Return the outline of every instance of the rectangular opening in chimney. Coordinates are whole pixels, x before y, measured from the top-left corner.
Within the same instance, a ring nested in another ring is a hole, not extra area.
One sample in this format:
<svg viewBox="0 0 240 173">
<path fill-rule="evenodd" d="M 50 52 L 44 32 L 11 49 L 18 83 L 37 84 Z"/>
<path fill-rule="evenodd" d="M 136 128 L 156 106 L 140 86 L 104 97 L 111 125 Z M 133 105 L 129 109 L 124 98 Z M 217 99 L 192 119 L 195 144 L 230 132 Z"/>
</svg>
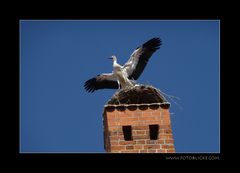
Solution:
<svg viewBox="0 0 240 173">
<path fill-rule="evenodd" d="M 150 137 L 151 140 L 157 140 L 158 139 L 159 129 L 159 125 L 149 125 L 149 129 Z"/>
<path fill-rule="evenodd" d="M 130 126 L 122 126 L 123 134 L 124 134 L 124 138 L 127 142 L 128 141 L 132 140 L 132 127 Z"/>
</svg>

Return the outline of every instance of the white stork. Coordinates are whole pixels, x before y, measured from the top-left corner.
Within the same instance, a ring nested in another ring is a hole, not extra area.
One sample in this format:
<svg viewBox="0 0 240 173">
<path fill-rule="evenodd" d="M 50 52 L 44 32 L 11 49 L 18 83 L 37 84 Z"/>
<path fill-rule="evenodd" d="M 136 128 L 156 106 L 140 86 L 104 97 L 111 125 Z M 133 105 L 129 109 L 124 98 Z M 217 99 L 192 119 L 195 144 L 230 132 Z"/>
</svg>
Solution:
<svg viewBox="0 0 240 173">
<path fill-rule="evenodd" d="M 87 92 L 94 92 L 95 90 L 102 89 L 114 89 L 123 88 L 131 86 L 134 86 L 134 80 L 137 80 L 142 73 L 149 59 L 156 50 L 160 48 L 161 42 L 160 38 L 153 38 L 148 41 L 139 47 L 137 47 L 130 57 L 126 64 L 122 66 L 117 63 L 117 59 L 116 56 L 110 56 L 113 61 L 113 72 L 111 73 L 105 73 L 98 75 L 97 76 L 86 81 L 84 86 Z"/>
</svg>

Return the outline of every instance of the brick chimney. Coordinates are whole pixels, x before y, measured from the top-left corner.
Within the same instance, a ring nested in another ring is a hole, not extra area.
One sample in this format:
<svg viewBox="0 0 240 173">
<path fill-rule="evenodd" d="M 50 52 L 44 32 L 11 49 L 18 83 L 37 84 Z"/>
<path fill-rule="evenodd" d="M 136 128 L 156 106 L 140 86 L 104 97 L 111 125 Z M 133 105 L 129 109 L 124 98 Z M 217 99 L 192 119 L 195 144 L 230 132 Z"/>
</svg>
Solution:
<svg viewBox="0 0 240 173">
<path fill-rule="evenodd" d="M 121 90 L 112 97 L 105 106 L 103 115 L 104 135 L 104 147 L 106 152 L 115 153 L 175 153 L 174 143 L 171 126 L 170 116 L 169 109 L 170 105 L 161 93 L 161 92 L 152 86 L 142 86 L 137 86 L 133 88 Z"/>
</svg>

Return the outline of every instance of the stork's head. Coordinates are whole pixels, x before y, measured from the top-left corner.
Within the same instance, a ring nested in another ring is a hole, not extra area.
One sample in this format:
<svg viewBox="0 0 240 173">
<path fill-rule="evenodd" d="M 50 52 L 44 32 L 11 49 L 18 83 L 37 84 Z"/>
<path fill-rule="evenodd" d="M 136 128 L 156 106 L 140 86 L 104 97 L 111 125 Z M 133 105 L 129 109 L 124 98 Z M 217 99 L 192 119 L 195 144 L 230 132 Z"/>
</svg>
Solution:
<svg viewBox="0 0 240 173">
<path fill-rule="evenodd" d="M 115 61 L 116 62 L 117 61 L 117 57 L 114 55 L 113 55 L 108 59 L 112 59 L 113 63 Z"/>
</svg>

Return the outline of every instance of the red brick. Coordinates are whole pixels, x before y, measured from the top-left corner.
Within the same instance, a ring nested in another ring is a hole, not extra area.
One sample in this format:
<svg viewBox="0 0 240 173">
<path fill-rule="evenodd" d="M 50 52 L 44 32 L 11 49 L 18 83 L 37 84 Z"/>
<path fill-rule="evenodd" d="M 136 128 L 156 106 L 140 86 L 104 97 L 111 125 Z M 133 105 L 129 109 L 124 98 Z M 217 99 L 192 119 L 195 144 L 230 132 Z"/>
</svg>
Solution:
<svg viewBox="0 0 240 173">
<path fill-rule="evenodd" d="M 175 149 L 173 145 L 169 145 L 168 148 L 169 149 Z"/>
<path fill-rule="evenodd" d="M 118 134 L 118 132 L 116 131 L 110 131 L 109 134 L 111 136 L 117 136 Z"/>
<path fill-rule="evenodd" d="M 111 150 L 125 150 L 126 148 L 126 146 L 111 146 Z"/>
<path fill-rule="evenodd" d="M 132 129 L 135 130 L 148 130 L 148 126 L 133 126 Z"/>
<path fill-rule="evenodd" d="M 161 139 L 159 139 L 158 142 L 158 144 L 164 144 L 165 142 L 165 140 Z"/>
<path fill-rule="evenodd" d="M 131 114 L 127 114 L 124 112 L 119 112 L 118 117 L 119 118 L 124 119 L 122 118 L 132 117 L 132 115 Z"/>
<path fill-rule="evenodd" d="M 161 114 L 161 118 L 164 119 L 170 119 L 170 114 Z"/>
<path fill-rule="evenodd" d="M 136 144 L 146 144 L 146 141 L 144 140 L 136 140 Z"/>
<path fill-rule="evenodd" d="M 156 117 L 156 114 L 152 112 L 148 113 L 150 112 L 146 113 L 142 113 L 142 115 L 138 117 L 143 117 L 141 118 L 148 117 Z"/>
<path fill-rule="evenodd" d="M 148 125 L 147 121 L 138 121 L 138 124 L 136 125 L 143 126 L 147 126 Z"/>
<path fill-rule="evenodd" d="M 167 149 L 167 153 L 175 153 L 175 149 Z"/>
<path fill-rule="evenodd" d="M 140 150 L 140 153 L 147 153 L 148 150 Z"/>
<path fill-rule="evenodd" d="M 159 137 L 159 139 L 167 139 L 167 138 L 166 134 L 160 134 Z"/>
<path fill-rule="evenodd" d="M 159 133 L 162 134 L 166 133 L 165 132 L 165 129 L 159 129 Z"/>
<path fill-rule="evenodd" d="M 122 151 L 122 153 L 138 153 L 140 151 L 138 150 L 125 150 L 127 151 Z"/>
<path fill-rule="evenodd" d="M 147 109 L 143 112 L 147 111 L 148 112 L 156 112 L 156 110 L 155 109 L 151 109 L 149 106 L 148 109 Z"/>
<path fill-rule="evenodd" d="M 108 126 L 109 130 L 114 131 L 119 130 L 119 126 Z"/>
<path fill-rule="evenodd" d="M 134 150 L 136 150 L 143 149 L 143 145 L 134 145 Z"/>
<path fill-rule="evenodd" d="M 144 145 L 144 149 L 160 149 L 160 145 Z"/>
<path fill-rule="evenodd" d="M 137 131 L 137 134 L 147 134 L 147 131 L 143 130 L 145 131 Z"/>
<path fill-rule="evenodd" d="M 108 122 L 108 126 L 117 126 L 118 124 L 118 122 Z"/>
<path fill-rule="evenodd" d="M 118 141 L 119 139 L 119 137 L 117 136 L 110 136 L 110 141 Z"/>
<path fill-rule="evenodd" d="M 170 124 L 170 120 L 162 120 L 162 122 L 161 123 L 166 125 Z"/>
<path fill-rule="evenodd" d="M 156 117 L 161 118 L 161 114 L 162 116 L 161 112 L 157 111 L 153 112 L 152 111 L 151 115 Z"/>
<path fill-rule="evenodd" d="M 113 112 L 111 112 L 107 113 L 106 117 L 107 119 L 108 120 L 112 118 L 116 118 L 117 112 L 115 111 Z"/>
<path fill-rule="evenodd" d="M 157 149 L 157 152 L 160 153 L 166 153 L 168 151 L 164 149 Z"/>
<path fill-rule="evenodd" d="M 146 121 L 148 125 L 151 124 L 157 124 L 161 125 L 162 121 L 163 120 L 161 120 L 155 119 L 157 120 L 153 120 L 149 121 L 150 120 Z"/>
<path fill-rule="evenodd" d="M 119 122 L 120 127 L 121 126 L 126 125 L 138 125 L 138 122 L 137 121 L 133 121 L 123 120 Z"/>
<path fill-rule="evenodd" d="M 170 125 L 162 125 L 161 124 L 160 129 L 170 129 L 171 128 Z"/>
<path fill-rule="evenodd" d="M 141 117 L 142 116 L 142 112 L 141 111 L 137 111 L 135 112 L 133 112 L 135 113 L 131 115 L 134 117 Z"/>
<path fill-rule="evenodd" d="M 169 110 L 167 109 L 161 109 L 161 111 L 160 111 L 162 115 L 170 115 Z"/>
<path fill-rule="evenodd" d="M 169 139 L 165 140 L 165 142 L 166 144 L 171 143 L 172 143 L 173 145 L 174 141 L 173 139 Z"/>
<path fill-rule="evenodd" d="M 106 116 L 107 118 L 108 119 L 112 117 L 116 117 L 115 116 L 117 112 L 115 111 L 111 112 L 107 112 Z"/>
<path fill-rule="evenodd" d="M 136 136 L 137 135 L 133 136 L 133 140 L 142 139 L 147 139 L 148 137 L 148 135 L 140 135 Z"/>
<path fill-rule="evenodd" d="M 150 109 L 146 105 L 145 108 L 141 107 L 141 109 L 137 108 L 138 109 L 128 109 L 122 110 L 116 109 L 112 112 L 105 112 L 103 125 L 104 124 L 105 137 L 104 142 L 106 152 L 128 153 L 153 152 L 158 152 L 163 153 L 167 152 L 172 153 L 170 152 L 175 152 L 173 137 L 171 127 L 170 114 L 168 109 L 163 109 L 159 107 L 155 109 Z M 149 125 L 158 123 L 159 127 L 159 140 L 150 140 L 149 135 Z M 128 125 L 132 126 L 132 133 L 133 141 L 125 141 L 124 138 L 122 128 L 123 125 Z"/>
<path fill-rule="evenodd" d="M 166 138 L 169 139 L 173 139 L 173 135 L 171 134 L 166 134 Z"/>
<path fill-rule="evenodd" d="M 133 150 L 134 146 L 133 148 L 133 145 L 129 145 L 131 146 L 126 146 L 126 150 Z"/>
<path fill-rule="evenodd" d="M 138 121 L 138 117 L 129 117 L 128 116 L 127 121 Z"/>
<path fill-rule="evenodd" d="M 165 144 L 160 147 L 163 149 L 174 149 L 174 146 L 172 145 L 165 145 Z"/>
<path fill-rule="evenodd" d="M 124 140 L 124 135 L 120 135 L 120 133 L 118 136 L 119 140 Z"/>
<path fill-rule="evenodd" d="M 172 133 L 172 130 L 171 129 L 167 129 L 166 128 L 165 133 L 170 134 Z"/>
<path fill-rule="evenodd" d="M 162 125 L 158 122 L 160 121 L 152 120 L 147 120 L 149 121 L 145 121 L 146 126 L 147 125 L 155 124 L 159 124 Z"/>
<path fill-rule="evenodd" d="M 155 121 L 159 122 L 159 125 L 162 119 L 161 117 L 156 117 L 155 115 Z"/>
<path fill-rule="evenodd" d="M 158 140 L 147 140 L 146 143 L 149 144 L 158 144 Z"/>
<path fill-rule="evenodd" d="M 115 118 L 111 119 L 109 119 L 108 122 L 108 124 L 113 125 L 118 125 L 115 123 L 119 121 L 119 120 Z"/>
<path fill-rule="evenodd" d="M 148 153 L 156 153 L 157 151 L 158 150 L 150 149 L 146 151 L 148 151 Z"/>
<path fill-rule="evenodd" d="M 139 117 L 139 121 L 155 121 L 157 119 L 154 117 Z"/>
<path fill-rule="evenodd" d="M 119 141 L 119 145 L 131 145 L 136 143 L 136 141 Z"/>
<path fill-rule="evenodd" d="M 161 139 L 172 139 L 173 138 L 172 134 L 160 134 L 159 137 Z"/>
<path fill-rule="evenodd" d="M 138 135 L 147 134 L 147 131 L 145 130 L 134 130 L 132 131 L 133 135 Z"/>
<path fill-rule="evenodd" d="M 161 118 L 161 120 L 166 121 L 170 121 L 169 117 L 164 117 L 166 118 Z"/>
<path fill-rule="evenodd" d="M 153 115 L 152 114 L 152 112 L 142 112 L 142 117 L 145 117 Z"/>
<path fill-rule="evenodd" d="M 118 145 L 119 144 L 118 141 L 111 141 L 111 143 L 110 141 L 111 145 Z"/>
<path fill-rule="evenodd" d="M 112 153 L 121 153 L 121 150 L 114 150 L 112 151 L 110 152 Z"/>
<path fill-rule="evenodd" d="M 136 130 L 132 130 L 132 135 L 136 135 L 137 133 L 137 131 Z"/>
<path fill-rule="evenodd" d="M 127 110 L 126 108 L 125 113 L 129 115 L 133 115 L 137 112 L 139 112 L 137 110 L 133 111 L 132 111 L 128 109 Z"/>
</svg>

